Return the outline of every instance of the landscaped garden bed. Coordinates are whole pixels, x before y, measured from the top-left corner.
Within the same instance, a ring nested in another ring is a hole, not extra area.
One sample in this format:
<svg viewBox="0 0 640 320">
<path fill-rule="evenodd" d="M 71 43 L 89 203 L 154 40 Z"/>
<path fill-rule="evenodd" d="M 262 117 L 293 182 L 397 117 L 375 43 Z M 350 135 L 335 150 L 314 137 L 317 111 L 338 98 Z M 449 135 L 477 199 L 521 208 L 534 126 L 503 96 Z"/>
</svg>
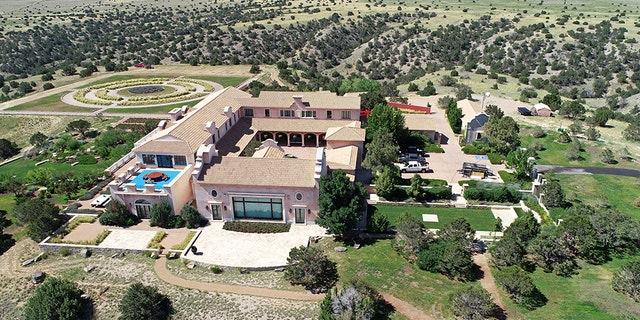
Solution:
<svg viewBox="0 0 640 320">
<path fill-rule="evenodd" d="M 232 221 L 230 222 L 226 222 L 223 227 L 224 230 L 240 232 L 249 233 L 284 233 L 290 231 L 290 224 L 277 223 L 257 222 Z"/>
</svg>

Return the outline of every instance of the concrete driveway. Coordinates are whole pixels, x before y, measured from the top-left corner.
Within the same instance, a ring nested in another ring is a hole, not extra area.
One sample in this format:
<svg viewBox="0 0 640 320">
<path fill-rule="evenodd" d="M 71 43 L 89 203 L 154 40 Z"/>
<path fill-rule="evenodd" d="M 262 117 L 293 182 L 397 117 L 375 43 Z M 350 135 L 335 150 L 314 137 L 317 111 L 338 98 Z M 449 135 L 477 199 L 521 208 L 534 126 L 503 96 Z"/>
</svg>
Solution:
<svg viewBox="0 0 640 320">
<path fill-rule="evenodd" d="M 458 139 L 452 130 L 445 116 L 445 110 L 437 107 L 437 99 L 443 96 L 439 95 L 430 97 L 409 97 L 409 103 L 417 105 L 426 106 L 428 102 L 434 107 L 431 109 L 437 132 L 446 137 L 446 143 L 440 144 L 445 153 L 429 153 L 428 161 L 433 172 L 421 174 L 422 178 L 439 179 L 445 180 L 451 184 L 456 184 L 461 180 L 468 180 L 470 177 L 464 177 L 458 172 L 462 167 L 464 162 L 475 163 L 488 166 L 497 175 L 490 180 L 501 181 L 497 173 L 500 170 L 504 170 L 504 165 L 491 165 L 488 160 L 479 160 L 473 155 L 467 155 L 462 152 Z M 402 178 L 410 178 L 415 174 L 405 173 Z"/>
</svg>

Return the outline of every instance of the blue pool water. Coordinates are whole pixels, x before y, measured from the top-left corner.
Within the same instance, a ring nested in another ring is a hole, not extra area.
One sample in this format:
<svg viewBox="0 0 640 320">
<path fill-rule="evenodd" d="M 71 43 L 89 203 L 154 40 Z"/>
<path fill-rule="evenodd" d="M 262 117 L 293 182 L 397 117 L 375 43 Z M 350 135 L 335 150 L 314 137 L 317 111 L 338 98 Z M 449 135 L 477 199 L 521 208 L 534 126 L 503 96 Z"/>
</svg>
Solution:
<svg viewBox="0 0 640 320">
<path fill-rule="evenodd" d="M 164 173 L 167 177 L 167 179 L 160 181 L 153 182 L 155 190 L 162 190 L 163 186 L 172 182 L 172 180 L 181 172 L 176 170 L 156 169 L 145 169 L 140 172 L 131 182 L 136 184 L 136 189 L 144 189 L 144 185 L 149 182 L 145 182 L 143 177 L 147 174 L 158 171 Z"/>
</svg>

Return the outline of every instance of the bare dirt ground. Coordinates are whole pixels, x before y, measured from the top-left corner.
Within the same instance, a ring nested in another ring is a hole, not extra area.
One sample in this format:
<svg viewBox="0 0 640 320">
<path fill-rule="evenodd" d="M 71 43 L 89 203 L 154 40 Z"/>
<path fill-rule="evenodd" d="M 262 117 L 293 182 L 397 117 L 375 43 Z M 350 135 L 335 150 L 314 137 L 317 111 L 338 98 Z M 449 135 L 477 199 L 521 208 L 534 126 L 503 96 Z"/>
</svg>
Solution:
<svg viewBox="0 0 640 320">
<path fill-rule="evenodd" d="M 81 258 L 78 254 L 64 257 L 53 253 L 43 260 L 26 267 L 19 266 L 21 262 L 38 254 L 39 250 L 35 242 L 27 239 L 19 242 L 0 257 L 0 280 L 4 284 L 0 289 L 0 319 L 21 319 L 24 304 L 37 287 L 29 281 L 29 274 L 36 270 L 42 270 L 49 276 L 62 277 L 77 283 L 80 289 L 91 295 L 94 307 L 94 318 L 99 319 L 113 319 L 119 316 L 117 306 L 127 286 L 137 281 L 158 287 L 161 292 L 169 296 L 176 311 L 174 319 L 313 319 L 317 317 L 319 307 L 317 301 L 299 301 L 215 292 L 206 292 L 174 286 L 159 279 L 152 268 L 155 261 L 140 255 L 128 255 L 122 258 L 110 258 L 110 255 L 95 254 L 88 258 Z M 87 265 L 92 265 L 96 267 L 90 274 L 81 269 Z"/>
<path fill-rule="evenodd" d="M 501 308 L 505 311 L 505 304 L 498 292 L 495 280 L 488 265 L 488 261 L 485 254 L 474 254 L 473 259 L 474 263 L 478 265 L 482 271 L 483 275 L 480 281 L 481 286 L 490 293 L 495 303 Z"/>
<path fill-rule="evenodd" d="M 79 225 L 62 239 L 64 240 L 75 241 L 86 241 L 94 239 L 96 235 L 106 229 L 113 230 L 128 230 L 151 231 L 165 231 L 167 235 L 160 244 L 166 249 L 168 249 L 173 246 L 182 242 L 188 234 L 190 230 L 184 228 L 174 229 L 168 229 L 157 227 L 151 227 L 148 221 L 143 221 L 133 226 L 125 228 L 114 226 L 105 226 L 100 224 L 98 220 L 93 223 L 83 223 Z"/>
</svg>

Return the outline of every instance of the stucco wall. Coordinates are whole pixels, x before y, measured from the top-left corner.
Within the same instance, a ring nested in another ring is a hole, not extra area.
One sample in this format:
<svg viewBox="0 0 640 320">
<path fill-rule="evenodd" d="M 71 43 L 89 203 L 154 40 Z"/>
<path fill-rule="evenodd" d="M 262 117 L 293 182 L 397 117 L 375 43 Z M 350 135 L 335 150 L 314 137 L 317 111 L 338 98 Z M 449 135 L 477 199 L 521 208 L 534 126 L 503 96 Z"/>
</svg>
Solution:
<svg viewBox="0 0 640 320">
<path fill-rule="evenodd" d="M 222 212 L 223 220 L 234 220 L 232 200 L 232 196 L 241 196 L 239 194 L 244 194 L 244 196 L 265 196 L 283 198 L 283 214 L 284 222 L 291 223 L 295 223 L 294 207 L 305 206 L 307 210 L 306 219 L 306 224 L 314 224 L 317 216 L 318 208 L 318 188 L 299 188 L 279 187 L 275 186 L 267 187 L 243 186 L 239 185 L 217 185 L 201 183 L 196 183 L 194 187 L 195 191 L 195 196 L 198 210 L 206 219 L 211 219 L 211 213 L 209 205 L 213 203 L 219 203 L 223 209 Z M 298 192 L 303 194 L 303 199 L 299 201 L 294 198 Z M 217 197 L 212 197 L 211 192 L 214 188 L 217 192 Z M 311 214 L 307 213 L 310 208 Z M 226 205 L 227 210 L 223 210 Z"/>
<path fill-rule="evenodd" d="M 193 170 L 193 166 L 189 165 L 178 175 L 170 185 L 164 187 L 165 192 L 169 194 L 169 198 L 171 202 L 175 214 L 179 214 L 183 206 L 193 198 L 193 192 L 191 184 L 191 174 Z"/>
</svg>

